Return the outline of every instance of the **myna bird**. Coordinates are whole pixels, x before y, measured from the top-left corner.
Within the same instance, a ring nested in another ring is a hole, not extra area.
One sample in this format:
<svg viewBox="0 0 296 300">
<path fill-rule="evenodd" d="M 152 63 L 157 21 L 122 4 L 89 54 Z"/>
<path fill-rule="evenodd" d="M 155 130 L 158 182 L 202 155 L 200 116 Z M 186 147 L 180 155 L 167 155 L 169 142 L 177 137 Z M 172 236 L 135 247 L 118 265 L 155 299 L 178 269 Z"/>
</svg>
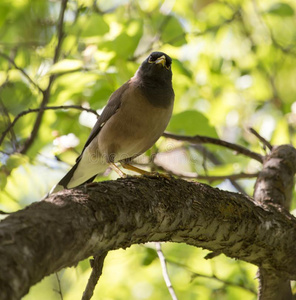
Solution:
<svg viewBox="0 0 296 300">
<path fill-rule="evenodd" d="M 147 172 L 131 165 L 127 162 L 148 150 L 157 141 L 164 131 L 171 117 L 174 100 L 174 93 L 172 85 L 172 73 L 171 69 L 172 59 L 164 53 L 160 52 L 153 52 L 149 56 L 141 65 L 133 77 L 113 93 L 108 100 L 107 104 L 91 132 L 81 153 L 72 169 L 67 173 L 51 191 L 52 194 L 65 188 L 72 188 L 93 181 L 97 174 L 102 173 L 107 169 L 108 165 L 122 177 L 127 175 L 114 164 L 119 161 L 124 168 L 135 171 L 141 174 L 146 174 Z"/>
</svg>

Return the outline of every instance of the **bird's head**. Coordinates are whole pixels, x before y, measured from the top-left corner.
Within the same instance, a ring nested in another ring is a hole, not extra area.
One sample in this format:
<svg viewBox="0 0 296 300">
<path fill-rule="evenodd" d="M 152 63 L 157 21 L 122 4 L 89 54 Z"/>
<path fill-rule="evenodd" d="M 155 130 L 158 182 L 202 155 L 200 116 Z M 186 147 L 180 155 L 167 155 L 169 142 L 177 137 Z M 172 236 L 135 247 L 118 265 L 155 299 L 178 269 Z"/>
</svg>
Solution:
<svg viewBox="0 0 296 300">
<path fill-rule="evenodd" d="M 172 78 L 172 73 L 171 69 L 172 59 L 166 54 L 162 52 L 152 52 L 147 58 L 141 65 L 138 70 L 136 74 L 136 76 L 140 76 L 141 79 L 151 81 L 156 81 L 160 83 L 163 82 L 171 82 Z"/>
</svg>

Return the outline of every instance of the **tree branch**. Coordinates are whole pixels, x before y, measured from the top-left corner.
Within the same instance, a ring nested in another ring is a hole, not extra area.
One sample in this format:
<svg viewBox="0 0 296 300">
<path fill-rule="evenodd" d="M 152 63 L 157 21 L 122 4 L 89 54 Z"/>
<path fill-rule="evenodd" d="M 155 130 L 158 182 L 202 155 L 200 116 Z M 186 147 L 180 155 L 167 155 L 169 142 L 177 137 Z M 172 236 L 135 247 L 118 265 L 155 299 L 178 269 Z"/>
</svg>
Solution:
<svg viewBox="0 0 296 300">
<path fill-rule="evenodd" d="M 160 242 L 156 242 L 155 245 L 157 254 L 159 258 L 162 270 L 163 277 L 169 292 L 171 296 L 172 300 L 178 300 L 174 289 L 171 282 L 168 272 L 167 266 L 166 259 L 162 251 L 161 244 Z"/>
<path fill-rule="evenodd" d="M 257 202 L 266 207 L 271 207 L 289 216 L 288 211 L 290 206 L 294 184 L 294 177 L 296 169 L 296 152 L 295 148 L 289 145 L 283 145 L 273 148 L 270 154 L 265 158 L 262 171 L 260 172 L 255 185 L 254 197 Z M 270 270 L 268 267 L 262 266 L 259 269 L 259 299 L 270 300 L 287 300 L 292 299 L 292 295 L 289 278 L 283 277 L 274 270 Z M 286 253 L 286 255 L 294 256 L 294 253 Z"/>
<path fill-rule="evenodd" d="M 2 133 L 0 140 L 0 145 L 1 145 L 4 139 L 7 134 L 14 126 L 19 119 L 24 116 L 30 113 L 35 113 L 40 111 L 41 109 L 39 108 L 35 108 L 37 109 L 29 109 L 18 114 L 10 124 Z M 60 106 L 47 106 L 43 108 L 43 111 L 50 110 L 55 110 L 70 109 L 74 109 L 81 110 L 93 113 L 94 114 L 98 117 L 99 115 L 95 110 L 81 106 L 77 105 L 64 105 Z"/>
<path fill-rule="evenodd" d="M 17 65 L 14 60 L 4 53 L 2 52 L 0 52 L 0 56 L 4 57 L 7 61 L 12 64 L 15 69 L 19 70 L 30 83 L 41 93 L 45 93 L 44 92 L 40 87 L 26 72 L 26 71 Z"/>
<path fill-rule="evenodd" d="M 37 115 L 31 134 L 27 139 L 19 150 L 20 154 L 25 154 L 28 150 L 32 144 L 38 134 L 39 128 L 40 128 L 44 112 L 44 108 L 50 100 L 51 88 L 56 77 L 54 74 L 50 76 L 48 85 L 45 91 L 43 91 L 43 97 L 42 101 L 40 105 L 40 109 Z M 64 16 L 68 0 L 62 0 L 61 3 L 61 7 L 57 28 L 58 41 L 56 46 L 53 60 L 53 64 L 55 64 L 58 60 L 60 55 L 62 44 L 64 37 L 63 26 L 64 20 Z"/>
<path fill-rule="evenodd" d="M 249 130 L 249 131 L 257 137 L 263 144 L 265 146 L 271 151 L 272 149 L 272 145 L 264 138 L 254 129 L 250 127 Z"/>
<path fill-rule="evenodd" d="M 223 165 L 224 163 L 218 156 L 208 149 L 203 145 L 199 145 L 197 144 L 192 146 L 195 149 L 199 152 L 206 155 L 206 158 L 210 160 L 214 165 Z M 247 195 L 246 191 L 245 190 L 239 183 L 232 179 L 230 179 L 230 181 L 233 187 L 239 192 L 245 195 Z"/>
<path fill-rule="evenodd" d="M 174 139 L 179 141 L 183 141 L 188 142 L 194 144 L 204 144 L 208 143 L 217 145 L 222 146 L 235 151 L 240 154 L 242 154 L 249 157 L 254 159 L 262 163 L 263 161 L 263 156 L 255 152 L 251 151 L 246 148 L 239 145 L 227 142 L 219 139 L 203 136 L 198 135 L 192 136 L 187 136 L 174 134 L 166 132 L 163 135 L 164 137 Z"/>
<path fill-rule="evenodd" d="M 87 285 L 82 297 L 82 300 L 90 300 L 93 295 L 94 290 L 99 279 L 102 273 L 103 266 L 105 258 L 107 254 L 107 252 L 102 253 L 102 254 L 94 256 L 94 258 L 95 259 L 91 260 L 92 264 L 92 272 L 87 284 Z"/>
<path fill-rule="evenodd" d="M 215 251 L 219 251 L 230 257 L 237 258 L 268 269 L 276 273 L 283 278 L 296 279 L 296 221 L 293 216 L 281 213 L 275 209 L 268 210 L 243 195 L 215 189 L 203 184 L 193 183 L 175 179 L 136 177 L 96 183 L 72 190 L 64 190 L 9 216 L 0 223 L 0 258 L 1 262 L 0 277 L 0 299 L 18 299 L 27 293 L 30 287 L 46 276 L 65 267 L 75 265 L 81 260 L 93 255 L 115 249 L 128 247 L 134 244 L 156 241 L 181 242 Z"/>
<path fill-rule="evenodd" d="M 217 181 L 226 180 L 226 179 L 231 180 L 248 179 L 257 177 L 259 173 L 246 173 L 242 172 L 237 174 L 220 175 L 201 175 L 196 173 L 190 172 L 184 172 L 186 173 L 178 172 L 173 172 L 155 163 L 154 164 L 158 169 L 166 172 L 172 175 L 175 175 L 181 178 L 186 179 L 194 179 L 205 180 L 209 182 L 210 183 Z"/>
</svg>

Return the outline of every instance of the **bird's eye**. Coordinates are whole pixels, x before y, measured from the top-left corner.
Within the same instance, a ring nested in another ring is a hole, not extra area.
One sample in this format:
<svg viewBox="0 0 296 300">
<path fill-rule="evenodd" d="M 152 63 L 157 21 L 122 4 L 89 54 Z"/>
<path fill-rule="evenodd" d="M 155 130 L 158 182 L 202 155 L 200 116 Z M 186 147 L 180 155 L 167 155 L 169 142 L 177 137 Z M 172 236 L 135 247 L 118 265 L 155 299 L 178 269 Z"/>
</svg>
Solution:
<svg viewBox="0 0 296 300">
<path fill-rule="evenodd" d="M 152 56 L 149 56 L 148 63 L 154 63 L 155 61 Z"/>
</svg>

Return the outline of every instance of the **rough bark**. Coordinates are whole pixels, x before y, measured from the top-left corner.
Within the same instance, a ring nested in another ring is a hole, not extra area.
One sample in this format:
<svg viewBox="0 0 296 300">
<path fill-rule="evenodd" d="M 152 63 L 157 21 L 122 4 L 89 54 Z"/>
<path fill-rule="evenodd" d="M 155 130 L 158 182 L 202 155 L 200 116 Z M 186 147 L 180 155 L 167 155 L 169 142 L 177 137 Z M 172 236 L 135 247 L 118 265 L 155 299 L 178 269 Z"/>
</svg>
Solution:
<svg viewBox="0 0 296 300">
<path fill-rule="evenodd" d="M 66 190 L 51 196 L 45 200 L 31 205 L 25 209 L 11 215 L 0 223 L 0 299 L 19 299 L 28 292 L 29 288 L 46 276 L 63 268 L 75 265 L 81 260 L 110 250 L 128 247 L 133 244 L 154 241 L 165 241 L 180 242 L 224 253 L 228 256 L 246 261 L 273 272 L 286 279 L 296 279 L 296 219 L 288 214 L 283 214 L 276 209 L 268 209 L 242 195 L 213 188 L 207 185 L 172 179 L 139 177 L 123 179 L 92 184 L 85 188 Z"/>
<path fill-rule="evenodd" d="M 294 177 L 296 169 L 296 152 L 295 148 L 289 145 L 283 145 L 276 147 L 274 147 L 269 155 L 265 157 L 262 171 L 260 172 L 255 185 L 254 198 L 257 202 L 266 207 L 272 207 L 280 211 L 285 214 L 288 214 L 292 198 L 292 193 L 294 185 Z M 259 269 L 259 288 L 258 299 L 271 300 L 288 300 L 292 299 L 292 293 L 289 279 L 274 270 L 270 270 L 263 267 Z M 296 255 L 291 253 L 286 255 Z"/>
</svg>

